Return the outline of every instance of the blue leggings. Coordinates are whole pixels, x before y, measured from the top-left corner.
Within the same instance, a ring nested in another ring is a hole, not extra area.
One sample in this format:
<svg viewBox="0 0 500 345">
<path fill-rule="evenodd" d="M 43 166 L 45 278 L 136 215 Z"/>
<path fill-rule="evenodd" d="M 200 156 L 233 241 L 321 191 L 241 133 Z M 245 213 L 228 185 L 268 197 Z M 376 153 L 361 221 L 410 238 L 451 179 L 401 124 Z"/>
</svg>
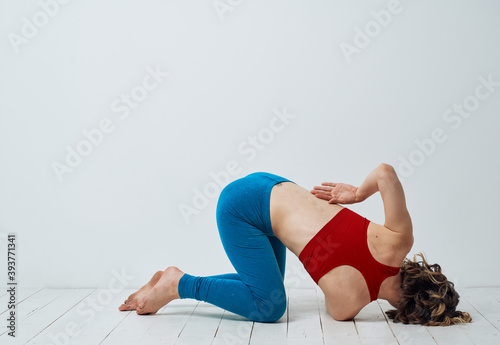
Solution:
<svg viewBox="0 0 500 345">
<path fill-rule="evenodd" d="M 252 174 L 232 182 L 223 189 L 218 200 L 216 213 L 218 230 L 225 251 L 237 273 L 201 277 L 184 274 L 179 282 L 178 291 L 181 298 L 190 298 L 207 302 L 253 321 L 264 322 L 272 322 L 280 319 L 286 310 L 286 297 L 284 285 L 284 280 L 286 256 L 286 248 L 273 234 L 270 217 L 270 194 L 273 186 L 281 182 L 290 181 L 276 175 L 261 172 Z"/>
</svg>

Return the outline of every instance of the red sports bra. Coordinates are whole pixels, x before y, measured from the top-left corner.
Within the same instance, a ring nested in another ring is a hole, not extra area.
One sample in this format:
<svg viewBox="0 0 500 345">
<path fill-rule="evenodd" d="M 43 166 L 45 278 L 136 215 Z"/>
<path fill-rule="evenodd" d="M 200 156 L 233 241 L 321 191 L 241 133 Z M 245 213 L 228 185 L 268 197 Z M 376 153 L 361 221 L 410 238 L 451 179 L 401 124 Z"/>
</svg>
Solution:
<svg viewBox="0 0 500 345">
<path fill-rule="evenodd" d="M 376 300 L 379 292 L 380 286 L 386 278 L 398 274 L 400 269 L 399 267 L 388 266 L 376 261 L 370 253 L 367 241 L 367 229 L 370 221 L 347 208 L 343 208 L 310 240 L 299 255 L 299 259 L 303 264 L 306 270 L 317 284 L 320 278 L 334 268 L 343 265 L 352 266 L 361 272 L 367 284 L 370 295 L 371 301 Z"/>
</svg>

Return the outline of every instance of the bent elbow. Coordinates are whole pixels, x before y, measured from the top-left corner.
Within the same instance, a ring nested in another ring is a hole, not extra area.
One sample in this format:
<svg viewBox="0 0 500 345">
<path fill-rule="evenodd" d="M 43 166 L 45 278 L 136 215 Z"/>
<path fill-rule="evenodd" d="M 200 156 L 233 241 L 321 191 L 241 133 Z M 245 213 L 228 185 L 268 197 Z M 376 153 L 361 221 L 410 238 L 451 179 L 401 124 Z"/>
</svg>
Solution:
<svg viewBox="0 0 500 345">
<path fill-rule="evenodd" d="M 395 170 L 393 166 L 389 164 L 385 163 L 381 163 L 378 167 L 381 173 L 390 174 L 395 174 Z"/>
<path fill-rule="evenodd" d="M 337 321 L 342 322 L 347 321 L 351 321 L 354 317 L 355 316 L 339 315 L 334 315 L 336 316 L 331 315 L 334 320 Z"/>
<path fill-rule="evenodd" d="M 389 182 L 395 182 L 399 181 L 397 174 L 395 170 L 391 165 L 384 163 L 383 163 L 379 165 L 378 170 L 379 179 L 382 180 Z"/>
<path fill-rule="evenodd" d="M 336 321 L 349 321 L 353 319 L 355 315 L 353 315 L 344 311 L 338 310 L 328 310 L 328 312 L 332 318 Z"/>
</svg>

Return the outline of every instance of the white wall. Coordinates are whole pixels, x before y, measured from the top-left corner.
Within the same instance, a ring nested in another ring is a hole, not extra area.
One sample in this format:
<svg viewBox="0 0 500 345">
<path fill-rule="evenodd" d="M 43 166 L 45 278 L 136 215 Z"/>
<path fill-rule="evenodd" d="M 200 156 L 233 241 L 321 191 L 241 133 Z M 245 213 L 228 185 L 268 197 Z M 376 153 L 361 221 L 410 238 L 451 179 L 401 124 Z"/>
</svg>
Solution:
<svg viewBox="0 0 500 345">
<path fill-rule="evenodd" d="M 59 6 L 44 6 L 53 16 L 43 15 L 39 1 L 0 1 L 0 204 L 1 258 L 5 258 L 7 232 L 18 233 L 18 281 L 25 286 L 74 287 L 105 286 L 122 270 L 135 278 L 125 279 L 129 287 L 139 286 L 157 270 L 173 264 L 192 274 L 203 275 L 234 272 L 219 241 L 215 220 L 216 197 L 209 198 L 208 205 L 193 205 L 194 189 L 216 194 L 210 173 L 236 167 L 232 180 L 258 170 L 285 176 L 308 188 L 325 180 L 357 184 L 382 161 L 395 165 L 402 178 L 415 228 L 414 252 L 424 251 L 431 262 L 440 262 L 446 275 L 460 286 L 500 285 L 496 264 L 500 237 L 498 228 L 500 85 L 479 89 L 481 101 L 474 97 L 481 78 L 500 81 L 500 3 L 493 1 L 401 1 L 396 10 L 381 28 L 371 11 L 379 12 L 394 3 L 387 1 L 232 1 L 219 15 L 214 6 L 230 1 L 75 1 Z M 351 207 L 375 222 L 383 222 L 383 210 L 379 195 L 365 203 Z M 311 280 L 298 284 L 296 279 L 305 273 L 290 252 L 288 283 L 307 287 Z M 83 130 L 91 131 L 100 125 L 113 131 L 96 138 L 98 146 L 85 147 Z M 418 153 L 417 139 L 428 143 L 434 131 L 440 141 L 428 154 Z M 93 150 L 79 162 L 66 162 L 68 147 L 74 149 Z M 373 35 L 366 47 L 355 48 L 356 27 Z M 274 132 L 266 130 L 277 113 L 294 115 Z M 121 95 L 133 93 L 140 99 L 126 117 Z M 203 207 L 186 222 L 180 210 L 181 205 Z M 462 121 L 452 107 L 465 102 L 472 111 Z M 266 143 L 253 150 L 249 137 L 259 135 Z M 53 168 L 56 163 L 69 166 L 59 180 Z M 151 68 L 168 74 L 148 80 Z M 401 159 L 414 161 L 412 173 L 401 163 Z M 340 49 L 349 45 L 358 51 L 348 56 Z M 44 27 L 31 29 L 23 17 Z M 5 277 L 6 263 L 1 259 L 0 275 Z M 144 78 L 150 90 L 142 95 Z"/>
</svg>

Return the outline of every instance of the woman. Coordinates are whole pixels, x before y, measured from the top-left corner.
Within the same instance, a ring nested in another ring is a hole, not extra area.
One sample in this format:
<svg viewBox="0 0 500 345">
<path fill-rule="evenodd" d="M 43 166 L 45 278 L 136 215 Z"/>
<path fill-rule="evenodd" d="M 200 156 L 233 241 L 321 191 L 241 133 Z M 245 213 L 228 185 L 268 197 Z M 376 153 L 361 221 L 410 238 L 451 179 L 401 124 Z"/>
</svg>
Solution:
<svg viewBox="0 0 500 345">
<path fill-rule="evenodd" d="M 254 173 L 231 183 L 222 191 L 217 204 L 217 223 L 223 246 L 237 273 L 205 277 L 191 276 L 174 267 L 156 273 L 148 283 L 126 300 L 118 310 L 137 310 L 137 314 L 152 314 L 175 298 L 191 298 L 210 303 L 254 321 L 271 322 L 278 320 L 286 310 L 286 299 L 284 281 L 286 247 L 298 256 L 305 268 L 324 293 L 327 311 L 336 320 L 350 320 L 367 304 L 379 298 L 387 300 L 396 309 L 387 312 L 388 316 L 398 322 L 431 325 L 447 325 L 471 321 L 470 314 L 455 310 L 459 297 L 453 286 L 441 272 L 439 265 L 429 265 L 421 255 L 422 261 L 416 262 L 405 259 L 413 244 L 412 223 L 406 205 L 403 189 L 393 168 L 385 163 L 371 172 L 359 188 L 341 183 L 324 183 L 310 192 L 287 179 L 269 173 Z M 384 226 L 374 223 L 339 205 L 361 202 L 378 191 L 384 203 L 385 219 Z"/>
</svg>

